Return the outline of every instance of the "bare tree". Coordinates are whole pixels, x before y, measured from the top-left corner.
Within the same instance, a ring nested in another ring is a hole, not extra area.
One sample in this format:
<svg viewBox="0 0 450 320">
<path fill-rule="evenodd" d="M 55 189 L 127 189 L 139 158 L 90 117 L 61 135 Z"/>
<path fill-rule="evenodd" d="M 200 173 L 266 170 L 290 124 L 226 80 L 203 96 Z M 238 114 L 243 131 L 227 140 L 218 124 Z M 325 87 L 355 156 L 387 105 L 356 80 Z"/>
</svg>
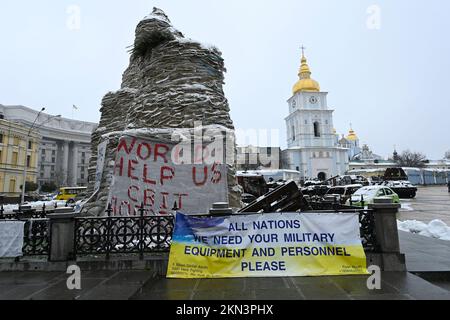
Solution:
<svg viewBox="0 0 450 320">
<path fill-rule="evenodd" d="M 450 150 L 448 150 L 445 154 L 445 159 L 446 159 L 450 160 Z"/>
<path fill-rule="evenodd" d="M 399 156 L 398 154 L 397 163 L 398 165 L 404 167 L 415 167 L 420 168 L 424 167 L 427 161 L 427 160 L 426 156 L 422 153 L 418 152 L 413 152 L 409 150 L 405 150 L 407 151 L 403 151 Z"/>
</svg>

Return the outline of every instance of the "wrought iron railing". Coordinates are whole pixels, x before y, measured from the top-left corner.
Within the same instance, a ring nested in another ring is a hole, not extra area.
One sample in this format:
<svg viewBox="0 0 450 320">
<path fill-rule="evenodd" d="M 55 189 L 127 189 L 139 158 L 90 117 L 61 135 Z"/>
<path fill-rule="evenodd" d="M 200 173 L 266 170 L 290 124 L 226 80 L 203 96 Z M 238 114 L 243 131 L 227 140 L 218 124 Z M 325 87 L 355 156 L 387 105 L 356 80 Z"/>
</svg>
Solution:
<svg viewBox="0 0 450 320">
<path fill-rule="evenodd" d="M 8 212 L 4 210 L 3 204 L 0 208 L 0 221 L 12 220 L 17 221 L 24 221 L 25 223 L 24 227 L 23 256 L 49 256 L 50 244 L 49 219 L 46 218 L 48 213 L 54 212 L 54 207 L 46 208 L 45 203 L 40 210 L 32 209 L 25 206 L 19 206 L 16 210 Z"/>
<path fill-rule="evenodd" d="M 119 217 L 111 217 L 112 211 L 110 208 L 106 211 L 107 216 L 102 218 L 75 218 L 75 256 L 92 255 L 106 255 L 107 259 L 112 254 L 139 254 L 141 260 L 146 253 L 169 252 L 174 225 L 174 216 L 147 216 L 145 210 L 142 206 L 138 211 L 139 216 Z"/>
<path fill-rule="evenodd" d="M 24 238 L 24 245 L 22 250 L 24 256 L 49 256 L 50 241 L 49 224 L 49 219 L 30 219 L 25 221 Z"/>
<path fill-rule="evenodd" d="M 380 247 L 377 241 L 376 234 L 375 222 L 374 211 L 369 209 L 370 210 L 360 210 L 359 213 L 360 233 L 363 246 L 366 252 L 371 252 L 375 253 L 380 251 Z"/>
<path fill-rule="evenodd" d="M 105 255 L 107 259 L 113 254 L 139 254 L 141 259 L 147 254 L 168 252 L 170 248 L 174 226 L 174 216 L 147 216 L 142 206 L 138 211 L 139 216 L 121 217 L 113 217 L 111 208 L 107 210 L 107 216 L 101 218 L 95 217 L 75 218 L 75 235 L 74 239 L 75 251 L 75 256 L 100 255 Z M 363 246 L 366 252 L 376 252 L 380 249 L 376 240 L 373 210 L 362 209 L 360 210 L 344 210 L 344 212 L 354 212 L 359 213 L 359 217 L 361 236 Z M 331 213 L 336 211 L 321 211 L 324 213 Z"/>
<path fill-rule="evenodd" d="M 170 248 L 174 226 L 174 216 L 148 216 L 142 206 L 138 211 L 138 216 L 114 217 L 110 208 L 106 212 L 106 217 L 85 217 L 75 218 L 74 248 L 75 248 L 74 256 L 105 255 L 107 259 L 113 254 L 139 254 L 141 260 L 145 254 L 168 252 Z M 6 213 L 0 207 L 0 219 L 9 219 L 25 221 L 23 256 L 49 256 L 50 242 L 49 219 L 44 218 L 48 212 L 44 207 L 42 211 Z M 360 232 L 363 246 L 366 252 L 376 252 L 380 251 L 376 236 L 374 211 L 369 209 L 340 210 L 336 207 L 336 210 L 318 211 L 323 213 L 344 212 L 355 212 L 359 214 Z"/>
</svg>

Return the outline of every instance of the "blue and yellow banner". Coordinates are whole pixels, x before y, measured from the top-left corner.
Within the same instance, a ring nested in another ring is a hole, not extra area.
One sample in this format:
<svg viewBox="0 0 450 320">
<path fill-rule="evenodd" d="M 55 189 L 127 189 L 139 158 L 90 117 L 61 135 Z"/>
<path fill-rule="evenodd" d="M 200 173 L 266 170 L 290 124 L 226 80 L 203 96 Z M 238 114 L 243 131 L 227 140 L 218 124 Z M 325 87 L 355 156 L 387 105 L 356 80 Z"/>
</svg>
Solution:
<svg viewBox="0 0 450 320">
<path fill-rule="evenodd" d="M 332 213 L 328 214 L 310 213 L 284 213 L 240 215 L 221 217 L 196 217 L 178 213 L 171 247 L 167 278 L 216 278 L 261 277 L 312 276 L 367 274 L 366 257 L 361 241 L 358 214 L 350 213 Z"/>
</svg>

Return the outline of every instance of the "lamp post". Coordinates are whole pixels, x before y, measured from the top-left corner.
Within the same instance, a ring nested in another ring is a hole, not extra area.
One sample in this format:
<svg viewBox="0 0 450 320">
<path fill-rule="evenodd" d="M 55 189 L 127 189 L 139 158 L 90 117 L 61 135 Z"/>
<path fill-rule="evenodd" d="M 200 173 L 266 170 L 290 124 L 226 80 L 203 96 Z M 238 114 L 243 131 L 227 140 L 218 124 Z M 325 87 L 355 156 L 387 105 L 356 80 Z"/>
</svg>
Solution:
<svg viewBox="0 0 450 320">
<path fill-rule="evenodd" d="M 37 121 L 42 112 L 46 110 L 43 107 L 39 112 L 31 127 L 30 128 L 26 137 L 25 152 L 25 161 L 23 173 L 22 193 L 21 198 L 21 205 L 23 205 L 25 201 L 26 184 L 26 180 L 28 164 L 28 147 L 32 130 L 34 129 Z M 52 119 L 61 117 L 61 115 L 56 115 L 58 116 L 53 116 L 48 118 L 47 120 L 35 128 L 38 129 L 45 124 L 52 120 Z"/>
</svg>

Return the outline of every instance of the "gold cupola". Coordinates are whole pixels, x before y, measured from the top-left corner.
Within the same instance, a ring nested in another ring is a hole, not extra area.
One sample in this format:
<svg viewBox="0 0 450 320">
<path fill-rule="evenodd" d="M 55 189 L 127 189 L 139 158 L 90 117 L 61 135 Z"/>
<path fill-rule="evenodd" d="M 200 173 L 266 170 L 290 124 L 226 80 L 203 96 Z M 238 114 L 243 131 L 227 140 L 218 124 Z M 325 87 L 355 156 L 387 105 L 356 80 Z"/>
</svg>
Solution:
<svg viewBox="0 0 450 320">
<path fill-rule="evenodd" d="M 346 138 L 347 140 L 352 141 L 357 141 L 359 139 L 354 130 L 352 129 L 350 129 L 348 136 Z"/>
<path fill-rule="evenodd" d="M 298 75 L 299 77 L 299 81 L 294 85 L 293 90 L 293 94 L 296 94 L 298 92 L 319 92 L 320 90 L 320 86 L 318 82 L 312 79 L 311 78 L 311 72 L 309 67 L 307 63 L 307 60 L 304 54 L 304 52 L 302 52 L 301 66 Z"/>
</svg>

